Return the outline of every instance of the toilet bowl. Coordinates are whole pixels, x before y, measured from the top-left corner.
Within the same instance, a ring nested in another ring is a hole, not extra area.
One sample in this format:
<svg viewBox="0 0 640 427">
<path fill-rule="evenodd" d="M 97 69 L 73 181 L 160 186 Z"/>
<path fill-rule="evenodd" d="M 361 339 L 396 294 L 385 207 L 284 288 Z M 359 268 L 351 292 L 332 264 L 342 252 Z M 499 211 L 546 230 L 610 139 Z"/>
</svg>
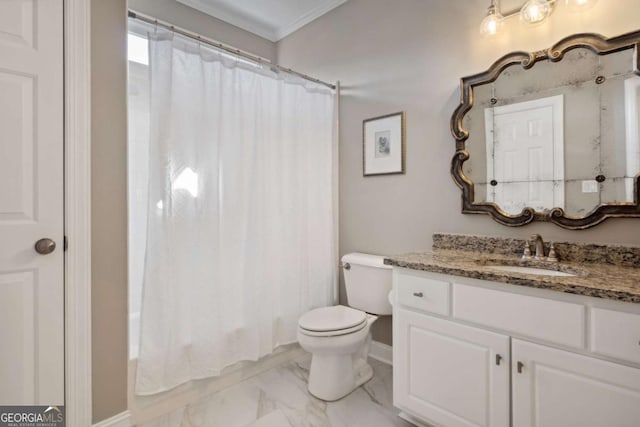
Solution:
<svg viewBox="0 0 640 427">
<path fill-rule="evenodd" d="M 391 308 L 387 296 L 391 288 L 391 268 L 383 264 L 383 257 L 355 253 L 346 255 L 342 259 L 345 270 L 345 284 L 349 306 L 340 305 L 314 309 L 304 314 L 299 320 L 297 335 L 298 341 L 302 348 L 312 354 L 308 385 L 309 392 L 317 398 L 327 401 L 339 400 L 372 378 L 373 370 L 367 362 L 371 341 L 370 327 L 378 319 L 377 315 L 391 315 Z"/>
</svg>

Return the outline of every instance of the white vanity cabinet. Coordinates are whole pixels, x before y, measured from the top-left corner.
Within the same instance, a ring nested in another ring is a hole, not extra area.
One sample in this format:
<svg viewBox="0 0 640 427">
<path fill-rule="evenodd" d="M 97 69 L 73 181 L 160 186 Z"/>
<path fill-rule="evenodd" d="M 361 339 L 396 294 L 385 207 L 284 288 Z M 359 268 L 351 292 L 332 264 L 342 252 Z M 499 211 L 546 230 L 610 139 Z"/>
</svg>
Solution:
<svg viewBox="0 0 640 427">
<path fill-rule="evenodd" d="M 633 368 L 586 356 L 524 341 L 512 339 L 513 372 L 512 379 L 513 401 L 513 426 L 522 427 L 548 426 L 603 427 L 640 427 L 640 369 Z"/>
<path fill-rule="evenodd" d="M 572 295 L 551 291 L 394 267 L 393 317 L 394 403 L 408 419 L 440 427 L 636 427 L 640 426 L 640 334 L 640 305 Z"/>
<path fill-rule="evenodd" d="M 403 406 L 439 425 L 467 427 L 472 426 L 509 427 L 509 336 L 462 325 L 411 311 L 400 309 L 396 318 L 398 335 L 394 337 L 396 345 L 401 344 L 401 351 L 394 354 L 394 399 Z"/>
</svg>

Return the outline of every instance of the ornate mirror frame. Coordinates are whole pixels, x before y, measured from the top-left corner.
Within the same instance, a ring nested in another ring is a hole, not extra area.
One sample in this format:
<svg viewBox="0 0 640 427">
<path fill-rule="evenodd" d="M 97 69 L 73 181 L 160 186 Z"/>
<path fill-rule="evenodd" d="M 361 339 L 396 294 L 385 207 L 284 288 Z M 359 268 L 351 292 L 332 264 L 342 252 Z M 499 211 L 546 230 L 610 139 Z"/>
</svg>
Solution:
<svg viewBox="0 0 640 427">
<path fill-rule="evenodd" d="M 548 59 L 553 62 L 559 62 L 568 51 L 578 48 L 586 48 L 599 55 L 604 55 L 634 48 L 633 64 L 634 72 L 640 76 L 640 30 L 612 38 L 606 38 L 598 34 L 587 33 L 574 35 L 564 38 L 549 49 L 529 53 L 521 51 L 510 53 L 500 58 L 487 70 L 461 79 L 461 103 L 456 109 L 451 119 L 451 131 L 456 141 L 456 151 L 451 163 L 451 174 L 456 184 L 462 191 L 462 214 L 488 214 L 499 223 L 509 226 L 521 226 L 536 221 L 545 221 L 554 223 L 564 228 L 577 230 L 592 227 L 611 217 L 640 217 L 640 173 L 635 176 L 634 187 L 634 202 L 603 203 L 596 207 L 586 217 L 575 217 L 568 215 L 559 207 L 544 211 L 537 211 L 530 207 L 524 208 L 519 215 L 510 215 L 493 202 L 474 202 L 474 183 L 463 173 L 463 164 L 471 157 L 466 148 L 466 142 L 470 133 L 462 127 L 465 114 L 473 107 L 474 93 L 473 87 L 494 82 L 507 67 L 519 64 L 525 69 L 529 69 L 537 62 Z"/>
</svg>

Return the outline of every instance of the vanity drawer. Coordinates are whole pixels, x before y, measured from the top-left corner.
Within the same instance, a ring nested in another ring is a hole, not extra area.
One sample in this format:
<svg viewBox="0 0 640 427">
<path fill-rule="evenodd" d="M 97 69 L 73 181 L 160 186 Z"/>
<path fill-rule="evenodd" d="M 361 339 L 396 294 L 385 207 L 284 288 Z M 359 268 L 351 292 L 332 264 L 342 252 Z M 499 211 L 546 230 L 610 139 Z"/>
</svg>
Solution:
<svg viewBox="0 0 640 427">
<path fill-rule="evenodd" d="M 428 312 L 444 315 L 449 315 L 449 306 L 450 284 L 449 282 L 438 280 L 408 273 L 399 273 L 397 277 L 398 302 L 402 305 Z"/>
<path fill-rule="evenodd" d="M 591 312 L 591 350 L 595 353 L 628 361 L 640 364 L 640 315 L 598 308 L 593 308 Z"/>
<path fill-rule="evenodd" d="M 480 287 L 457 284 L 453 284 L 453 317 L 482 325 L 488 326 L 522 335 L 576 348 L 584 348 L 585 328 L 585 312 L 586 308 L 582 305 L 536 297 L 493 290 Z"/>
</svg>

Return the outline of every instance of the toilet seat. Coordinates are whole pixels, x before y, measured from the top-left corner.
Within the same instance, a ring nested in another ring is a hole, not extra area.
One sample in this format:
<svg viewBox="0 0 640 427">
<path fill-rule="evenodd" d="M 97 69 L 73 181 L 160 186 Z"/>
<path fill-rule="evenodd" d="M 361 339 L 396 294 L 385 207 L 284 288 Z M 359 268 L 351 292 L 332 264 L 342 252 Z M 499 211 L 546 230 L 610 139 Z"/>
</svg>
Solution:
<svg viewBox="0 0 640 427">
<path fill-rule="evenodd" d="M 343 335 L 359 331 L 367 325 L 367 315 L 365 312 L 344 306 L 338 305 L 339 306 L 325 307 L 312 310 L 303 315 L 299 320 L 299 328 L 302 333 L 309 336 L 330 336 Z"/>
<path fill-rule="evenodd" d="M 299 331 L 304 335 L 315 337 L 328 337 L 344 335 L 350 334 L 358 331 L 362 329 L 367 325 L 367 321 L 364 321 L 362 324 L 355 327 L 340 330 L 330 331 L 310 331 L 303 328 L 299 326 Z"/>
</svg>

